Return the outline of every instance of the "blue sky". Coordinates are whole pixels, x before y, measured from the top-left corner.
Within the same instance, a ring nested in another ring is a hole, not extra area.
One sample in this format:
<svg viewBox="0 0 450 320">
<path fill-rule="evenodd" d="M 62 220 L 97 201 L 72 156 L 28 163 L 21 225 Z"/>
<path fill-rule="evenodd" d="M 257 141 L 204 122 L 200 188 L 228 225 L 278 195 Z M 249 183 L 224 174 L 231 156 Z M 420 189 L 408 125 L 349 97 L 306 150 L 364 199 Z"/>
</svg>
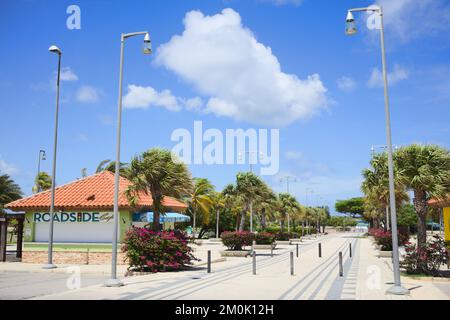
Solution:
<svg viewBox="0 0 450 320">
<path fill-rule="evenodd" d="M 57 183 L 62 184 L 80 177 L 82 167 L 91 174 L 102 159 L 114 159 L 120 37 L 120 33 L 147 30 L 151 33 L 154 55 L 148 56 L 141 54 L 142 38 L 127 39 L 125 51 L 122 161 L 129 161 L 131 157 L 149 148 L 157 146 L 172 148 L 171 133 L 178 128 L 193 129 L 194 120 L 201 120 L 205 128 L 227 129 L 280 128 L 280 171 L 278 175 L 262 177 L 278 192 L 286 189 L 279 179 L 283 175 L 294 175 L 297 181 L 289 189 L 305 204 L 305 188 L 313 189 L 315 195 L 309 198 L 309 204 L 327 204 L 333 207 L 335 200 L 360 195 L 361 169 L 368 165 L 371 145 L 385 144 L 383 92 L 379 79 L 381 64 L 378 31 L 367 29 L 365 13 L 357 16 L 359 33 L 351 38 L 344 35 L 346 9 L 371 4 L 360 1 L 264 0 L 192 1 L 29 1 L 2 1 L 0 13 L 0 34 L 3 49 L 0 53 L 0 171 L 11 175 L 21 186 L 25 194 L 30 194 L 36 172 L 39 148 L 47 150 L 47 160 L 42 162 L 42 170 L 50 172 L 51 166 L 55 94 L 54 85 L 57 57 L 47 52 L 50 44 L 57 44 L 63 51 L 62 61 L 64 80 L 61 84 L 61 100 L 57 171 Z M 446 1 L 385 0 L 377 2 L 384 5 L 387 55 L 390 89 L 393 143 L 398 146 L 413 143 L 434 143 L 449 147 L 450 93 L 450 6 Z M 219 189 L 234 179 L 236 172 L 247 170 L 249 165 L 190 165 L 193 176 L 208 177 Z M 81 30 L 68 30 L 66 8 L 73 3 L 81 8 Z M 286 80 L 285 86 L 271 86 L 281 77 Z"/>
</svg>

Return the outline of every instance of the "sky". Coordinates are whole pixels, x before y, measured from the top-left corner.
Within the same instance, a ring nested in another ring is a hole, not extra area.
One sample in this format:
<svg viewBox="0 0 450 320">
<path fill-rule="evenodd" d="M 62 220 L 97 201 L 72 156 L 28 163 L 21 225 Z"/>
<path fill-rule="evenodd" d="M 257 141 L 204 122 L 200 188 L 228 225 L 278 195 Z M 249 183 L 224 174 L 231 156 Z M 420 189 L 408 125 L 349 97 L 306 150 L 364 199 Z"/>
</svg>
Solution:
<svg viewBox="0 0 450 320">
<path fill-rule="evenodd" d="M 369 23 L 373 17 L 365 13 L 355 14 L 358 33 L 350 37 L 344 34 L 347 9 L 374 4 L 362 1 L 291 0 L 153 1 L 16 1 L 2 0 L 0 4 L 0 120 L 0 172 L 9 174 L 21 187 L 25 195 L 31 194 L 40 149 L 46 150 L 47 160 L 41 162 L 42 171 L 51 172 L 55 108 L 57 56 L 47 51 L 50 44 L 58 45 L 62 50 L 61 86 L 56 181 L 60 185 L 81 177 L 82 168 L 92 175 L 100 161 L 115 158 L 120 45 L 121 32 L 148 31 L 152 40 L 153 55 L 142 55 L 142 37 L 135 37 L 125 40 L 121 161 L 128 162 L 134 156 L 153 147 L 173 148 L 177 143 L 170 139 L 175 130 L 185 129 L 193 134 L 195 121 L 202 121 L 203 129 L 217 129 L 225 135 L 227 129 L 279 130 L 279 170 L 274 174 L 261 176 L 277 193 L 287 189 L 282 177 L 291 176 L 289 189 L 302 204 L 334 206 L 336 200 L 360 195 L 361 171 L 368 166 L 372 145 L 386 145 L 386 139 L 379 31 Z M 450 148 L 450 3 L 445 0 L 378 0 L 384 9 L 385 33 L 393 144 L 399 146 L 415 143 L 437 144 Z M 218 190 L 235 180 L 236 172 L 249 170 L 248 162 L 243 164 L 189 164 L 193 177 L 208 177 Z M 71 4 L 80 9 L 79 20 L 74 19 Z M 259 175 L 262 164 L 254 164 L 253 171 Z"/>
</svg>

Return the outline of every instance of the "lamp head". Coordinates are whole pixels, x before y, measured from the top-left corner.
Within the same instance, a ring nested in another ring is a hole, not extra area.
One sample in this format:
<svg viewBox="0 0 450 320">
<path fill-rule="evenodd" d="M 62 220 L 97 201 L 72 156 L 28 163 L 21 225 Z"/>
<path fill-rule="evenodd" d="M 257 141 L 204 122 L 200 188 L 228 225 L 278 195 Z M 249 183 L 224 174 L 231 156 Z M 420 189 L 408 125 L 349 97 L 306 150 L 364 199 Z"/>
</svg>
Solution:
<svg viewBox="0 0 450 320">
<path fill-rule="evenodd" d="M 61 55 L 62 53 L 61 49 L 56 46 L 57 45 L 53 45 L 49 47 L 49 51 Z"/>
<path fill-rule="evenodd" d="M 351 11 L 348 11 L 346 21 L 346 26 L 345 31 L 347 35 L 352 35 L 356 34 L 357 31 L 355 21 L 353 15 Z"/>
<path fill-rule="evenodd" d="M 149 34 L 150 33 L 146 33 L 144 37 L 143 49 L 143 53 L 146 54 L 150 54 L 152 53 L 151 42 Z"/>
</svg>

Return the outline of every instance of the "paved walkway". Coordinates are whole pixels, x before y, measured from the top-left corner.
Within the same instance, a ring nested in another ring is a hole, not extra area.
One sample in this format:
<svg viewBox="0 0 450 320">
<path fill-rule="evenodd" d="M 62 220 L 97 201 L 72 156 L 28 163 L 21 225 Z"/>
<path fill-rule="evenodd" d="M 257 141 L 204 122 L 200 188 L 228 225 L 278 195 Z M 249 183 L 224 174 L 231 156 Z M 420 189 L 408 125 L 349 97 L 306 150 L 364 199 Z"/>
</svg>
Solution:
<svg viewBox="0 0 450 320">
<path fill-rule="evenodd" d="M 412 280 L 408 278 L 402 278 L 404 285 L 411 290 L 410 296 L 398 296 L 386 295 L 385 292 L 392 282 L 391 258 L 376 258 L 376 253 L 369 239 L 360 237 L 357 233 L 336 233 L 304 241 L 299 246 L 299 258 L 295 254 L 295 245 L 278 247 L 274 252 L 274 256 L 270 257 L 270 251 L 257 250 L 257 275 L 252 275 L 252 258 L 231 258 L 212 264 L 212 273 L 208 274 L 204 265 L 198 265 L 189 271 L 166 273 L 162 273 L 122 278 L 126 286 L 118 288 L 106 288 L 100 284 L 73 290 L 68 290 L 37 297 L 39 299 L 202 299 L 214 299 L 218 300 L 237 299 L 396 299 L 450 299 L 450 281 L 437 282 Z M 200 246 L 196 246 L 196 255 L 206 257 L 207 250 L 213 250 L 213 260 L 218 260 L 218 252 L 223 249 L 221 245 L 205 242 Z M 339 276 L 338 253 L 342 251 L 344 276 Z M 294 252 L 294 275 L 290 275 L 290 252 Z M 318 242 L 322 243 L 322 258 L 318 257 Z M 349 253 L 350 243 L 352 247 L 352 258 Z"/>
</svg>

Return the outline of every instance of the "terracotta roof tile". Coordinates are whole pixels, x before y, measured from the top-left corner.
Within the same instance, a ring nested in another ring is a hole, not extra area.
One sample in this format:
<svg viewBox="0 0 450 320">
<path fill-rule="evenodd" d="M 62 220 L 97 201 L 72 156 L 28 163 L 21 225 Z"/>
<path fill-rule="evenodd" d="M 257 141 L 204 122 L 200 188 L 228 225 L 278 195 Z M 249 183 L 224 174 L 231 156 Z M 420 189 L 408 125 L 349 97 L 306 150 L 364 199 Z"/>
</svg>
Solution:
<svg viewBox="0 0 450 320">
<path fill-rule="evenodd" d="M 101 172 L 60 186 L 55 189 L 55 210 L 99 210 L 101 209 L 112 210 L 114 201 L 114 174 L 108 171 Z M 15 210 L 49 210 L 51 190 L 47 190 L 9 203 L 4 207 Z M 132 209 L 124 192 L 131 183 L 127 178 L 120 177 L 119 186 L 119 209 Z M 163 205 L 171 210 L 180 211 L 184 211 L 187 207 L 184 203 L 171 197 L 164 197 L 163 201 Z M 138 203 L 136 207 L 140 209 L 151 209 L 153 202 L 150 192 L 146 194 L 140 191 Z"/>
</svg>

